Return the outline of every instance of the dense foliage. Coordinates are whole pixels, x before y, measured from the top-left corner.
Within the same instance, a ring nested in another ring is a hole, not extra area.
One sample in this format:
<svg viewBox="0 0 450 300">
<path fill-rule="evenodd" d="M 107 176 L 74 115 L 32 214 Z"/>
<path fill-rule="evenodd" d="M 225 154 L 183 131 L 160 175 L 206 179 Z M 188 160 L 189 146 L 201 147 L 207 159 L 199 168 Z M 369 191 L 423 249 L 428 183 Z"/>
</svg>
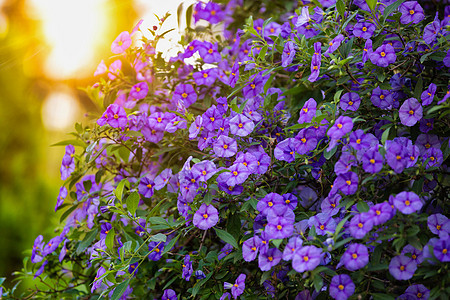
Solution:
<svg viewBox="0 0 450 300">
<path fill-rule="evenodd" d="M 449 181 L 448 173 L 450 92 L 448 84 L 450 61 L 449 33 L 450 5 L 437 11 L 433 4 L 413 1 L 319 0 L 293 7 L 291 2 L 271 1 L 259 8 L 234 0 L 225 4 L 199 3 L 186 9 L 188 27 L 180 43 L 184 50 L 167 62 L 156 48 L 165 33 L 159 31 L 167 16 L 148 30 L 153 38 L 144 38 L 141 45 L 133 48 L 131 37 L 138 29 L 120 34 L 110 47 L 115 55 L 107 65 L 102 61 L 95 73 L 99 81 L 87 90 L 93 100 L 106 108 L 93 125 L 76 125 L 75 139 L 59 143 L 67 146 L 60 173 L 64 181 L 55 209 L 64 210 L 58 234 L 47 242 L 39 235 L 33 247 L 31 259 L 17 275 L 38 277 L 47 287 L 31 291 L 30 297 L 52 298 L 108 296 L 112 298 L 205 299 L 315 298 L 432 299 L 449 297 L 450 223 L 448 219 Z M 207 21 L 205 26 L 190 27 L 191 14 L 197 24 Z M 11 290 L 2 290 L 5 297 L 15 297 Z M 239 22 L 252 11 L 242 27 Z"/>
</svg>

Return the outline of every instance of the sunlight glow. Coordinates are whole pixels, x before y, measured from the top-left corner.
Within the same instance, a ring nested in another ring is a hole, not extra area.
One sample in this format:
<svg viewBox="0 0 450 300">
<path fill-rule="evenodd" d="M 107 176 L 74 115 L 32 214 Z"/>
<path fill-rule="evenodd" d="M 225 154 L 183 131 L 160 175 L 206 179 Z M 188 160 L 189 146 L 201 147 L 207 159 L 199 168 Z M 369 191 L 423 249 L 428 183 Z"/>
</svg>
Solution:
<svg viewBox="0 0 450 300">
<path fill-rule="evenodd" d="M 95 55 L 96 49 L 100 43 L 105 42 L 102 38 L 106 29 L 107 23 L 106 8 L 107 0 L 28 0 L 31 7 L 42 21 L 43 29 L 47 42 L 51 48 L 51 52 L 45 63 L 45 73 L 52 78 L 63 79 L 82 77 L 92 72 L 92 65 L 96 64 Z"/>
<path fill-rule="evenodd" d="M 67 130 L 72 127 L 78 115 L 80 110 L 77 99 L 71 92 L 64 88 L 56 91 L 47 96 L 42 107 L 41 115 L 44 126 L 49 130 Z"/>
</svg>

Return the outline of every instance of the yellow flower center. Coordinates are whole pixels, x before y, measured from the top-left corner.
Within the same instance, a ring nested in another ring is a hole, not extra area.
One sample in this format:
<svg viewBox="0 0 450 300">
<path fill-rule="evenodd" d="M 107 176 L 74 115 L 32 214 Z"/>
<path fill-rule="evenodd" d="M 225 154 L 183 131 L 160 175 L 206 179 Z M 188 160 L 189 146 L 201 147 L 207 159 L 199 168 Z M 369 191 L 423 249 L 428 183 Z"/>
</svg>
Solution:
<svg viewBox="0 0 450 300">
<path fill-rule="evenodd" d="M 411 204 L 409 200 L 407 200 L 404 202 L 406 206 L 409 206 Z"/>
<path fill-rule="evenodd" d="M 348 105 L 352 106 L 354 104 L 352 103 L 354 102 L 350 101 L 349 100 Z"/>
<path fill-rule="evenodd" d="M 241 123 L 239 123 L 238 127 L 241 128 L 243 127 L 243 124 Z"/>
<path fill-rule="evenodd" d="M 158 123 L 162 122 L 162 118 L 160 117 L 158 117 L 157 120 Z"/>
<path fill-rule="evenodd" d="M 136 87 L 136 91 L 139 92 L 140 92 L 141 89 L 138 87 Z"/>
<path fill-rule="evenodd" d="M 440 230 L 441 229 L 441 225 L 437 225 L 436 228 L 438 230 Z"/>
<path fill-rule="evenodd" d="M 207 72 L 206 74 L 205 72 L 203 75 L 204 78 L 207 78 L 208 76 Z"/>
<path fill-rule="evenodd" d="M 122 46 L 123 44 L 122 40 L 121 42 L 120 40 L 118 43 L 119 46 Z"/>
<path fill-rule="evenodd" d="M 281 225 L 277 225 L 277 229 L 280 230 L 282 229 L 282 226 Z"/>
<path fill-rule="evenodd" d="M 233 175 L 236 176 L 238 175 L 238 172 L 237 171 L 233 171 Z"/>
<path fill-rule="evenodd" d="M 206 214 L 203 214 L 203 216 L 206 220 L 208 218 L 208 214 L 204 213 Z"/>
<path fill-rule="evenodd" d="M 384 56 L 385 58 L 386 54 L 385 52 L 381 52 L 380 54 L 383 58 Z"/>
<path fill-rule="evenodd" d="M 400 270 L 403 271 L 405 270 L 405 266 L 401 265 L 403 266 L 400 266 Z"/>
<path fill-rule="evenodd" d="M 366 29 L 368 28 L 364 27 L 363 26 L 362 31 L 366 32 L 368 30 Z"/>
<path fill-rule="evenodd" d="M 322 223 L 322 226 L 321 224 L 319 228 L 322 230 L 324 230 L 324 225 Z"/>
<path fill-rule="evenodd" d="M 334 44 L 331 42 L 329 42 L 329 46 L 332 46 Z"/>
<path fill-rule="evenodd" d="M 303 108 L 303 110 L 306 114 L 308 112 L 308 108 Z"/>
<path fill-rule="evenodd" d="M 191 180 L 192 183 L 195 183 L 196 181 L 193 177 Z"/>
<path fill-rule="evenodd" d="M 409 12 L 411 16 L 412 15 L 415 13 L 414 10 L 410 10 Z"/>
<path fill-rule="evenodd" d="M 357 139 L 356 142 L 358 144 L 360 144 L 361 143 L 361 139 Z"/>
<path fill-rule="evenodd" d="M 206 175 L 207 173 L 204 169 L 202 172 L 202 175 Z"/>
<path fill-rule="evenodd" d="M 150 184 L 147 185 L 148 188 L 152 188 L 152 185 Z"/>
<path fill-rule="evenodd" d="M 183 93 L 182 96 L 183 98 L 187 98 L 188 95 L 185 93 Z"/>
<path fill-rule="evenodd" d="M 380 95 L 380 99 L 382 100 L 386 97 L 384 95 Z"/>
<path fill-rule="evenodd" d="M 376 214 L 379 215 L 381 214 L 381 211 L 380 210 L 376 210 Z"/>
<path fill-rule="evenodd" d="M 305 262 L 309 261 L 309 257 L 308 256 L 304 256 L 303 259 Z"/>
<path fill-rule="evenodd" d="M 363 224 L 362 223 L 358 223 L 358 227 L 361 228 L 363 228 Z"/>
<path fill-rule="evenodd" d="M 304 138 L 303 138 L 300 140 L 304 143 L 306 143 L 306 139 Z"/>
<path fill-rule="evenodd" d="M 351 181 L 349 180 L 346 181 L 347 185 L 351 185 Z"/>
<path fill-rule="evenodd" d="M 229 148 L 227 147 L 229 146 L 225 144 L 223 147 L 225 149 Z"/>
<path fill-rule="evenodd" d="M 411 115 L 415 114 L 414 113 L 413 109 L 412 111 L 411 109 L 408 113 Z"/>
<path fill-rule="evenodd" d="M 339 123 L 338 125 L 337 123 L 337 127 L 340 129 L 341 129 L 343 125 Z"/>
<path fill-rule="evenodd" d="M 268 259 L 270 262 L 273 261 L 273 257 L 269 256 Z"/>
<path fill-rule="evenodd" d="M 117 119 L 119 118 L 118 114 L 114 114 L 114 118 Z"/>
<path fill-rule="evenodd" d="M 268 202 L 268 206 L 271 207 L 273 206 L 273 203 L 272 202 Z"/>
<path fill-rule="evenodd" d="M 208 52 L 210 54 L 212 54 L 213 53 L 213 49 L 209 49 Z"/>
<path fill-rule="evenodd" d="M 353 259 L 355 259 L 359 256 L 355 253 L 353 253 L 352 256 Z"/>
</svg>

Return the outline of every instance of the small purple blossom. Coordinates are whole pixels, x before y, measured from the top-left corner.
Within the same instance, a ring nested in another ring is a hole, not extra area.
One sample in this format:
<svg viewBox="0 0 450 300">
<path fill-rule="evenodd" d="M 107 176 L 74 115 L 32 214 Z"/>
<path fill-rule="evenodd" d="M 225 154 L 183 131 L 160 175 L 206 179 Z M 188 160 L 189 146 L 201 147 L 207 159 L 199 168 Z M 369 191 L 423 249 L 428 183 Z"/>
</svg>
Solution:
<svg viewBox="0 0 450 300">
<path fill-rule="evenodd" d="M 336 275 L 332 278 L 329 289 L 330 296 L 334 299 L 339 300 L 344 300 L 349 298 L 354 293 L 355 289 L 355 285 L 348 274 L 342 274 L 340 275 Z"/>
<path fill-rule="evenodd" d="M 412 22 L 413 24 L 417 24 L 425 18 L 424 11 L 423 9 L 417 1 L 407 1 L 400 5 L 399 10 L 402 14 L 400 18 L 400 23 L 404 24 L 408 24 Z"/>
<path fill-rule="evenodd" d="M 410 214 L 416 212 L 422 208 L 423 204 L 418 195 L 413 192 L 408 192 L 404 191 L 396 195 L 393 201 L 393 203 L 396 209 L 397 209 L 404 214 Z"/>
<path fill-rule="evenodd" d="M 292 267 L 298 272 L 302 273 L 306 271 L 311 271 L 315 269 L 320 263 L 321 258 L 322 254 L 322 249 L 316 247 L 311 245 L 312 246 L 305 246 L 296 251 L 293 258 L 292 263 Z"/>
<path fill-rule="evenodd" d="M 368 264 L 369 260 L 369 256 L 367 247 L 361 244 L 355 243 L 349 245 L 345 252 L 342 256 L 338 267 L 343 264 L 348 270 L 353 271 L 357 270 L 363 267 Z"/>
<path fill-rule="evenodd" d="M 388 44 L 383 44 L 374 51 L 369 55 L 369 58 L 373 64 L 384 68 L 391 64 L 395 62 L 397 57 L 396 56 L 395 51 L 392 45 Z"/>
<path fill-rule="evenodd" d="M 415 272 L 417 268 L 417 265 L 415 261 L 409 257 L 403 255 L 399 255 L 391 259 L 391 261 L 389 265 L 389 271 L 390 273 L 395 279 L 400 280 L 406 280 L 411 279 Z"/>
<path fill-rule="evenodd" d="M 409 98 L 403 103 L 399 110 L 399 116 L 402 124 L 410 127 L 414 125 L 421 119 L 422 119 L 423 113 L 423 109 L 417 99 L 413 98 Z"/>
<path fill-rule="evenodd" d="M 216 225 L 219 219 L 218 212 L 218 210 L 212 205 L 206 205 L 204 202 L 195 213 L 193 219 L 193 224 L 198 228 L 204 230 L 206 230 Z"/>
</svg>

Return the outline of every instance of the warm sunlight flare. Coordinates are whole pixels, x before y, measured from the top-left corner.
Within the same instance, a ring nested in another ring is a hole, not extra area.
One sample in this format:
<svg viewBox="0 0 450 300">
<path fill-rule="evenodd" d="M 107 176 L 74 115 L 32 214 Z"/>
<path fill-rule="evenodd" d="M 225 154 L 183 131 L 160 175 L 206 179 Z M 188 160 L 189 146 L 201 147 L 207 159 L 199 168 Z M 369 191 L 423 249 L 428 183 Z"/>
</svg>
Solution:
<svg viewBox="0 0 450 300">
<path fill-rule="evenodd" d="M 107 0 L 29 0 L 29 3 L 42 21 L 43 30 L 45 35 L 46 41 L 51 46 L 51 51 L 45 63 L 45 73 L 49 76 L 56 79 L 63 79 L 80 77 L 85 76 L 93 71 L 91 65 L 95 64 L 95 52 L 97 47 L 100 43 L 105 42 L 102 38 L 106 29 L 107 21 L 106 11 Z"/>
<path fill-rule="evenodd" d="M 41 114 L 44 125 L 48 130 L 66 130 L 70 128 L 75 121 L 80 109 L 75 95 L 65 88 L 59 89 L 47 96 L 42 107 L 42 111 Z"/>
</svg>

